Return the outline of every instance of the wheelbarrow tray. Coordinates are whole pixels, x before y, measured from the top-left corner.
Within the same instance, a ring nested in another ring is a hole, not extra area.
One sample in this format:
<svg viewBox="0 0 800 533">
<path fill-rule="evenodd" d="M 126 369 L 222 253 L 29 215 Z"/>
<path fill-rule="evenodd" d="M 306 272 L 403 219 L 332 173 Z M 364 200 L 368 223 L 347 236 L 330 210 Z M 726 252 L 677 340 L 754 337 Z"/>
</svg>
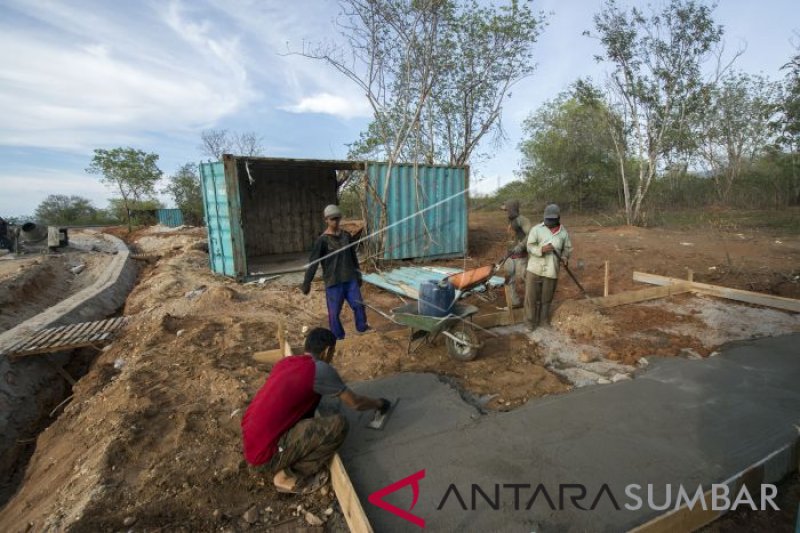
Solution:
<svg viewBox="0 0 800 533">
<path fill-rule="evenodd" d="M 462 292 L 466 292 L 488 281 L 494 275 L 495 271 L 494 265 L 489 265 L 449 275 L 446 277 L 454 287 Z"/>
<path fill-rule="evenodd" d="M 419 314 L 417 303 L 412 303 L 392 309 L 393 317 L 396 323 L 410 327 L 413 331 L 425 331 L 434 334 L 436 334 L 457 322 L 473 315 L 479 310 L 476 306 L 465 304 L 455 303 L 450 314 L 440 317 Z"/>
</svg>

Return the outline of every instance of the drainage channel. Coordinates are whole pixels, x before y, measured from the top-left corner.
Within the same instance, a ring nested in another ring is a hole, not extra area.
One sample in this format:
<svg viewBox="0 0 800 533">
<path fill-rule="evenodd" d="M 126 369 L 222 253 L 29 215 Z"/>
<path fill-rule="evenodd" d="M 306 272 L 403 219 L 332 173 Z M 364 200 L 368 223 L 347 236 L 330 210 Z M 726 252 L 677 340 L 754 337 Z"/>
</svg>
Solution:
<svg viewBox="0 0 800 533">
<path fill-rule="evenodd" d="M 44 354 L 34 354 L 12 359 L 4 355 L 0 356 L 0 506 L 5 505 L 19 487 L 27 465 L 35 449 L 37 436 L 52 423 L 67 404 L 75 383 L 88 372 L 100 350 L 91 347 L 70 349 L 64 351 Z M 92 236 L 112 257 L 103 271 L 92 285 L 54 304 L 42 312 L 9 330 L 0 334 L 0 353 L 46 328 L 96 321 L 118 315 L 137 279 L 137 268 L 126 245 L 117 237 L 99 233 Z"/>
</svg>

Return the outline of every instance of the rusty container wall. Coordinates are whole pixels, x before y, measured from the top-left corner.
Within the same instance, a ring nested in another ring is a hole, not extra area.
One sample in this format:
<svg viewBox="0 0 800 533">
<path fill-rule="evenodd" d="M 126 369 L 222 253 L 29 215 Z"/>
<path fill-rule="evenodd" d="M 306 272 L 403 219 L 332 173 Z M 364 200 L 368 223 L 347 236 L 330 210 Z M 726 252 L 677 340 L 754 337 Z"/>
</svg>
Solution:
<svg viewBox="0 0 800 533">
<path fill-rule="evenodd" d="M 319 234 L 325 229 L 322 214 L 326 205 L 337 203 L 337 179 L 335 169 L 323 162 L 261 159 L 241 159 L 237 161 L 243 232 L 245 240 L 245 252 L 248 258 L 278 257 L 288 254 L 309 253 Z"/>
<path fill-rule="evenodd" d="M 369 163 L 367 167 L 367 229 L 371 233 L 381 230 L 381 208 L 379 199 L 384 198 L 385 190 L 386 224 L 383 259 L 391 259 L 463 257 L 467 252 L 469 167 L 419 166 L 404 164 L 392 166 L 388 187 L 385 187 L 387 163 Z"/>
</svg>

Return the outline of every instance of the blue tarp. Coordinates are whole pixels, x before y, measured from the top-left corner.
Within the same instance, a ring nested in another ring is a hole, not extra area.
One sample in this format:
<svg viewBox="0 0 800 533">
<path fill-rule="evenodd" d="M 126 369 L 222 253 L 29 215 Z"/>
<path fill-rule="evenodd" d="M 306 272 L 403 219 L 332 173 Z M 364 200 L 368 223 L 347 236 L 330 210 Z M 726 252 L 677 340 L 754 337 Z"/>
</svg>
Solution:
<svg viewBox="0 0 800 533">
<path fill-rule="evenodd" d="M 438 281 L 449 275 L 464 272 L 460 269 L 440 266 L 428 266 L 410 267 L 406 266 L 381 273 L 371 273 L 363 276 L 364 281 L 406 297 L 417 299 L 421 283 L 428 280 Z M 502 286 L 505 278 L 498 276 L 493 276 L 488 283 L 490 287 Z M 486 290 L 481 286 L 471 291 L 480 292 Z M 460 291 L 455 292 L 460 296 Z"/>
</svg>

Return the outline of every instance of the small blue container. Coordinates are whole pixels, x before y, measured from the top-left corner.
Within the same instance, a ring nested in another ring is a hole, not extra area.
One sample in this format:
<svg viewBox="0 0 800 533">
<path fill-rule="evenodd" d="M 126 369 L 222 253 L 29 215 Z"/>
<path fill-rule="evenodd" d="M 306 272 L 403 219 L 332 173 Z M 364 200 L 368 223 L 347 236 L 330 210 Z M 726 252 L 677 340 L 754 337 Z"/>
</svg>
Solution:
<svg viewBox="0 0 800 533">
<path fill-rule="evenodd" d="M 447 279 L 440 281 L 431 280 L 422 282 L 420 286 L 418 305 L 418 314 L 426 316 L 441 317 L 448 315 L 450 313 L 455 302 L 455 288 Z"/>
</svg>

